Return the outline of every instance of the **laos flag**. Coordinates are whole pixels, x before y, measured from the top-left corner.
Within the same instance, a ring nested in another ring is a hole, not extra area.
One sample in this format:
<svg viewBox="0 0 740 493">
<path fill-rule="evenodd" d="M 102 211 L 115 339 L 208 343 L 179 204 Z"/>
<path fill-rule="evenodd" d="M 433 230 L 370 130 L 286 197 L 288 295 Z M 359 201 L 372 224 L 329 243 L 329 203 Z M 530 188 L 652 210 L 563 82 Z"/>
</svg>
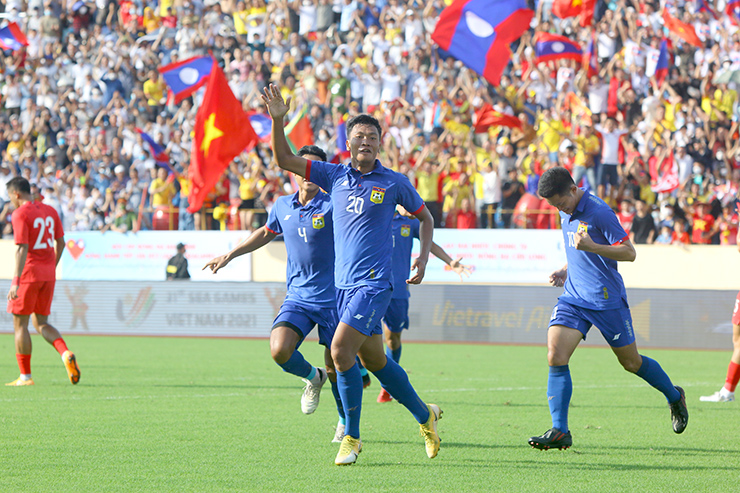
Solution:
<svg viewBox="0 0 740 493">
<path fill-rule="evenodd" d="M 520 37 L 523 32 L 529 28 L 534 12 L 527 8 L 526 0 L 456 0 L 451 5 L 443 10 L 431 38 L 444 50 L 494 85 L 498 85 L 504 69 L 508 63 L 511 55 L 509 45 Z"/>
<path fill-rule="evenodd" d="M 665 81 L 669 71 L 669 62 L 668 43 L 666 39 L 663 39 L 660 45 L 659 55 L 656 67 L 655 76 L 659 86 Z"/>
<path fill-rule="evenodd" d="M 257 134 L 261 142 L 269 142 L 270 140 L 272 128 L 272 121 L 268 114 L 251 112 L 247 115 L 256 134 Z"/>
<path fill-rule="evenodd" d="M 165 82 L 174 95 L 176 103 L 189 96 L 202 86 L 206 84 L 211 73 L 214 59 L 209 56 L 202 57 L 195 57 L 167 65 L 158 69 L 162 75 Z"/>
<path fill-rule="evenodd" d="M 729 17 L 732 23 L 736 25 L 740 25 L 740 0 L 731 0 L 727 2 L 726 8 L 726 12 Z"/>
<path fill-rule="evenodd" d="M 167 167 L 171 169 L 170 164 L 170 159 L 164 148 L 160 145 L 149 135 L 140 128 L 136 128 L 136 130 L 141 136 L 143 140 L 147 143 L 151 150 L 152 157 L 155 159 L 156 163 Z"/>
<path fill-rule="evenodd" d="M 580 45 L 564 36 L 557 35 L 543 32 L 539 32 L 535 37 L 535 45 L 536 63 L 562 59 L 570 59 L 578 61 L 582 61 L 583 53 Z"/>
<path fill-rule="evenodd" d="M 0 47 L 4 50 L 10 50 L 14 51 L 19 50 L 24 46 L 28 46 L 29 43 L 26 37 L 21 30 L 17 23 L 13 22 L 0 30 Z"/>
</svg>

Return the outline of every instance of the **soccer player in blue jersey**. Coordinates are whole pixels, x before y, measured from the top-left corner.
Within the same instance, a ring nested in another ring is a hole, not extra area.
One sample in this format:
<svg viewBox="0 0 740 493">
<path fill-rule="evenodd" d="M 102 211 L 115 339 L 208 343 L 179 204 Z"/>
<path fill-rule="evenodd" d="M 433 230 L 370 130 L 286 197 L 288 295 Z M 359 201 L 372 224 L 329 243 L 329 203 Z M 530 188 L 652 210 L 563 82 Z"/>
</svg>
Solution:
<svg viewBox="0 0 740 493">
<path fill-rule="evenodd" d="M 383 320 L 384 326 L 384 337 L 386 345 L 386 357 L 400 364 L 402 350 L 401 337 L 403 330 L 409 328 L 409 288 L 405 281 L 410 271 L 411 265 L 413 240 L 419 238 L 419 221 L 399 204 L 392 223 L 393 237 L 393 254 L 392 258 L 393 272 L 393 293 L 387 310 Z M 439 245 L 433 242 L 430 252 L 444 262 L 463 279 L 463 275 L 470 276 L 470 271 L 467 266 L 460 263 L 461 258 L 453 260 Z M 382 387 L 376 402 L 383 403 L 392 401 L 392 396 Z"/>
<path fill-rule="evenodd" d="M 683 389 L 674 385 L 656 360 L 638 354 L 624 283 L 617 269 L 617 261 L 635 261 L 636 251 L 612 210 L 604 201 L 577 187 L 568 171 L 560 166 L 544 172 L 538 184 L 538 193 L 560 211 L 561 223 L 565 242 L 567 265 L 550 276 L 550 284 L 565 288 L 552 313 L 548 333 L 548 353 L 549 375 L 547 392 L 553 427 L 541 436 L 531 437 L 528 442 L 532 447 L 543 450 L 553 448 L 566 449 L 572 445 L 572 438 L 568 426 L 568 409 L 572 391 L 572 383 L 568 365 L 571 356 L 592 325 L 598 328 L 625 370 L 636 374 L 665 395 L 670 407 L 674 433 L 682 433 L 688 424 L 688 413 Z"/>
<path fill-rule="evenodd" d="M 330 193 L 333 205 L 335 260 L 335 285 L 337 289 L 337 305 L 340 319 L 332 344 L 331 352 L 337 372 L 338 385 L 346 420 L 345 436 L 335 459 L 337 465 L 354 464 L 362 448 L 359 426 L 363 391 L 362 380 L 354 358 L 359 354 L 363 364 L 397 400 L 407 408 L 418 422 L 425 441 L 427 456 L 432 458 L 437 455 L 440 442 L 437 430 L 437 423 L 442 413 L 438 406 L 426 403 L 419 398 L 402 367 L 384 355 L 381 322 L 391 298 L 392 220 L 396 205 L 400 204 L 420 219 L 420 256 L 412 263 L 415 272 L 407 282 L 417 284 L 422 281 L 432 242 L 433 219 L 419 195 L 406 177 L 382 166 L 376 158 L 381 144 L 381 127 L 376 119 L 368 115 L 358 115 L 347 122 L 347 143 L 351 156 L 351 165 L 339 165 L 306 159 L 292 154 L 284 133 L 284 118 L 288 111 L 290 100 L 284 101 L 277 86 L 269 85 L 261 96 L 273 120 L 272 143 L 275 160 L 281 168 L 305 177 Z"/>
<path fill-rule="evenodd" d="M 301 401 L 301 409 L 304 414 L 312 414 L 318 406 L 321 389 L 328 377 L 331 383 L 339 414 L 339 420 L 334 441 L 339 442 L 344 435 L 344 415 L 336 382 L 336 376 L 330 350 L 332 340 L 338 321 L 334 283 L 334 257 L 332 204 L 329 196 L 303 177 L 298 175 L 299 190 L 295 194 L 278 198 L 269 213 L 267 223 L 227 254 L 214 258 L 205 265 L 203 269 L 210 268 L 214 274 L 235 258 L 263 247 L 279 235 L 283 234 L 287 255 L 287 294 L 272 327 L 270 338 L 270 347 L 273 360 L 286 372 L 302 378 L 306 384 Z M 310 365 L 298 350 L 304 339 L 317 324 L 320 344 L 325 346 L 325 369 Z M 305 146 L 298 151 L 299 155 L 311 160 L 326 160 L 326 153 L 317 146 Z"/>
</svg>

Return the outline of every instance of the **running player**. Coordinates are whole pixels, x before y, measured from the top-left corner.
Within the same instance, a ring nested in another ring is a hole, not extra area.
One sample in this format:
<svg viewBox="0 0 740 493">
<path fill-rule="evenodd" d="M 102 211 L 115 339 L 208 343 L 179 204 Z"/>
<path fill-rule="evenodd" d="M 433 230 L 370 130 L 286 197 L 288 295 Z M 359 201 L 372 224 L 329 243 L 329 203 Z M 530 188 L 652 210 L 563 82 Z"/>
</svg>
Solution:
<svg viewBox="0 0 740 493">
<path fill-rule="evenodd" d="M 339 414 L 339 420 L 334 441 L 340 442 L 344 434 L 344 413 L 342 409 L 336 382 L 336 376 L 330 350 L 332 338 L 338 322 L 334 282 L 334 256 L 332 206 L 330 197 L 317 186 L 298 175 L 299 191 L 292 195 L 278 198 L 269 213 L 266 225 L 258 229 L 248 238 L 228 253 L 210 260 L 202 269 L 210 268 L 214 274 L 235 258 L 263 247 L 279 235 L 283 234 L 287 256 L 287 295 L 273 324 L 270 336 L 270 347 L 273 360 L 286 372 L 302 378 L 306 384 L 301 400 L 301 409 L 304 414 L 313 414 L 319 403 L 320 392 L 328 377 L 331 383 Z M 308 363 L 298 349 L 305 338 L 318 324 L 319 343 L 325 347 L 325 369 Z M 326 153 L 318 146 L 304 146 L 298 151 L 298 155 L 313 160 L 326 161 Z"/>
<path fill-rule="evenodd" d="M 636 252 L 612 210 L 603 200 L 577 187 L 568 171 L 561 167 L 554 167 L 542 174 L 537 191 L 551 205 L 559 210 L 566 249 L 567 265 L 550 276 L 550 285 L 565 287 L 553 311 L 548 331 L 548 353 L 549 375 L 547 393 L 553 427 L 541 436 L 531 437 L 528 442 L 532 447 L 544 450 L 551 448 L 566 449 L 572 445 L 572 438 L 568 426 L 568 409 L 573 388 L 568 365 L 571 356 L 592 325 L 596 325 L 626 371 L 636 374 L 665 395 L 669 403 L 674 433 L 683 433 L 688 421 L 684 390 L 674 386 L 668 376 L 656 361 L 638 353 L 623 281 L 617 270 L 617 261 L 635 261 Z"/>
<path fill-rule="evenodd" d="M 15 177 L 7 183 L 7 192 L 15 209 L 12 215 L 12 222 L 15 242 L 17 246 L 13 279 L 8 295 L 8 313 L 13 314 L 16 356 L 21 375 L 6 386 L 21 386 L 34 385 L 31 370 L 32 343 L 28 329 L 29 317 L 32 317 L 33 325 L 46 341 L 53 345 L 60 354 L 72 385 L 79 382 L 80 372 L 75 355 L 69 350 L 60 334 L 48 321 L 56 281 L 55 271 L 65 245 L 62 224 L 55 209 L 47 205 L 32 200 L 30 183 L 24 177 Z"/>
<path fill-rule="evenodd" d="M 276 162 L 282 168 L 305 177 L 329 192 L 332 198 L 335 226 L 335 283 L 337 290 L 337 303 L 340 320 L 332 344 L 332 355 L 337 373 L 338 386 L 346 418 L 345 436 L 335 459 L 337 465 L 354 464 L 362 448 L 360 437 L 360 421 L 363 387 L 355 357 L 358 353 L 364 365 L 396 399 L 408 409 L 419 423 L 425 442 L 428 457 L 433 458 L 438 454 L 440 441 L 436 428 L 441 411 L 437 405 L 423 403 L 412 387 L 405 371 L 395 362 L 386 358 L 383 349 L 381 320 L 391 299 L 392 218 L 398 203 L 420 218 L 420 255 L 413 263 L 414 274 L 407 282 L 417 284 L 422 281 L 432 242 L 433 218 L 407 178 L 382 166 L 376 158 L 381 144 L 381 127 L 376 119 L 368 115 L 358 115 L 347 122 L 348 147 L 351 155 L 351 166 L 308 160 L 292 154 L 284 133 L 283 122 L 291 101 L 284 101 L 277 86 L 269 85 L 261 96 L 273 120 L 272 145 Z"/>
<path fill-rule="evenodd" d="M 386 345 L 386 357 L 400 364 L 402 348 L 401 339 L 402 331 L 409 327 L 409 288 L 405 281 L 410 271 L 413 239 L 419 237 L 419 221 L 399 204 L 392 223 L 393 235 L 393 292 L 389 306 L 383 319 L 384 325 L 384 337 Z M 431 253 L 443 261 L 463 279 L 463 275 L 469 276 L 470 272 L 468 268 L 460 263 L 461 258 L 454 260 L 438 245 L 432 242 Z M 376 401 L 382 403 L 392 401 L 392 396 L 382 387 Z"/>
<path fill-rule="evenodd" d="M 699 401 L 710 402 L 730 402 L 735 400 L 734 392 L 740 380 L 740 291 L 734 305 L 734 309 L 731 321 L 733 326 L 733 353 L 728 367 L 725 384 L 720 390 L 709 396 L 701 396 Z M 737 234 L 737 239 L 738 251 L 740 251 L 740 229 Z M 740 202 L 736 202 L 738 214 L 740 214 Z"/>
</svg>

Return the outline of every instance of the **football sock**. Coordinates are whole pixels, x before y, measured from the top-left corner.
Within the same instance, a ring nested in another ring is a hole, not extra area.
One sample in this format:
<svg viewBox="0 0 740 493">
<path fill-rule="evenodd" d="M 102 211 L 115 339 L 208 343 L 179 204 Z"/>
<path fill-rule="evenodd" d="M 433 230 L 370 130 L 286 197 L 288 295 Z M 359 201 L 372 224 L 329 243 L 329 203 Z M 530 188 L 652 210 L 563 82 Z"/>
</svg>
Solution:
<svg viewBox="0 0 740 493">
<path fill-rule="evenodd" d="M 63 355 L 68 349 L 63 339 L 60 337 L 52 342 L 52 344 L 56 350 L 57 350 L 60 355 Z"/>
<path fill-rule="evenodd" d="M 22 379 L 26 380 L 31 377 L 31 354 L 16 354 L 16 357 Z M 24 379 L 23 377 L 28 377 Z"/>
<path fill-rule="evenodd" d="M 362 365 L 361 361 L 357 355 L 356 358 L 356 363 L 360 371 L 361 377 L 368 375 L 368 370 Z"/>
<path fill-rule="evenodd" d="M 336 403 L 339 419 L 340 424 L 346 424 L 345 421 L 344 412 L 340 395 L 337 382 L 334 382 L 330 380 L 332 392 Z"/>
<path fill-rule="evenodd" d="M 568 433 L 568 416 L 569 404 L 572 394 L 572 380 L 568 365 L 549 367 L 548 387 L 547 392 L 549 406 L 552 419 L 553 427 L 564 433 Z"/>
<path fill-rule="evenodd" d="M 387 358 L 392 360 L 399 364 L 402 350 L 402 346 L 399 346 L 396 350 L 392 350 L 388 347 L 386 347 L 386 354 Z"/>
<path fill-rule="evenodd" d="M 427 422 L 429 418 L 429 413 L 427 405 L 421 400 L 412 386 L 405 371 L 396 362 L 387 357 L 387 363 L 384 368 L 373 373 L 380 382 L 383 388 L 399 402 L 407 408 L 418 422 L 422 424 Z"/>
<path fill-rule="evenodd" d="M 346 421 L 345 434 L 355 438 L 360 438 L 360 421 L 363 389 L 361 372 L 357 365 L 353 365 L 353 367 L 344 372 L 337 372 L 337 382 L 338 390 L 340 395 Z"/>
<path fill-rule="evenodd" d="M 669 377 L 662 368 L 658 362 L 648 357 L 642 355 L 642 365 L 636 374 L 665 395 L 669 403 L 677 402 L 681 397 L 680 394 L 673 385 Z"/>
<path fill-rule="evenodd" d="M 740 380 L 740 365 L 731 361 L 729 364 L 727 373 L 726 382 L 724 388 L 731 392 L 734 392 Z"/>
<path fill-rule="evenodd" d="M 316 373 L 316 368 L 312 367 L 304 358 L 300 352 L 296 350 L 292 354 L 288 361 L 279 365 L 284 371 L 302 378 L 312 378 Z"/>
</svg>

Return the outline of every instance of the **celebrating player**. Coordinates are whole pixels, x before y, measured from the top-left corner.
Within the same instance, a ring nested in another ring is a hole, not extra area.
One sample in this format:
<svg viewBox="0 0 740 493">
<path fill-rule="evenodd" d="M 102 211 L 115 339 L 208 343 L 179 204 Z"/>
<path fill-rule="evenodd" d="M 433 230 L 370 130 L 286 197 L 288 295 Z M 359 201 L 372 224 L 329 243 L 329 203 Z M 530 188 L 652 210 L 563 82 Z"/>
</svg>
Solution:
<svg viewBox="0 0 740 493">
<path fill-rule="evenodd" d="M 376 119 L 368 115 L 358 115 L 347 122 L 347 143 L 351 156 L 351 166 L 308 160 L 292 153 L 285 137 L 283 123 L 290 101 L 284 101 L 277 86 L 269 85 L 261 96 L 273 120 L 272 145 L 276 162 L 282 168 L 305 177 L 329 192 L 332 198 L 335 226 L 335 277 L 339 323 L 333 339 L 331 352 L 337 372 L 337 380 L 346 420 L 345 436 L 335 459 L 337 465 L 354 464 L 362 448 L 360 437 L 360 421 L 363 387 L 355 357 L 358 353 L 364 366 L 376 376 L 383 387 L 411 412 L 420 425 L 429 458 L 437 456 L 440 441 L 436 428 L 441 411 L 437 405 L 424 403 L 412 388 L 405 370 L 384 355 L 381 322 L 391 298 L 392 219 L 398 203 L 420 218 L 420 255 L 413 263 L 414 274 L 407 282 L 417 284 L 422 281 L 432 242 L 433 218 L 407 178 L 382 166 L 376 159 L 381 143 L 381 127 Z"/>
<path fill-rule="evenodd" d="M 55 209 L 47 205 L 32 200 L 30 183 L 23 177 L 15 177 L 7 183 L 7 192 L 15 209 L 12 215 L 12 222 L 15 242 L 17 246 L 13 279 L 8 295 L 8 313 L 13 314 L 16 356 L 21 376 L 6 386 L 21 386 L 34 385 L 31 370 L 32 343 L 28 329 L 29 316 L 33 316 L 34 327 L 60 354 L 72 384 L 77 384 L 80 377 L 80 371 L 74 354 L 69 350 L 60 334 L 48 321 L 56 281 L 55 271 L 65 246 L 63 228 L 59 217 Z"/>
<path fill-rule="evenodd" d="M 393 255 L 392 259 L 393 271 L 393 293 L 387 310 L 383 320 L 384 324 L 384 335 L 386 346 L 386 357 L 400 364 L 402 348 L 401 339 L 402 331 L 409 327 L 409 288 L 405 281 L 410 270 L 413 239 L 419 237 L 419 221 L 399 204 L 392 223 L 393 237 Z M 470 272 L 468 268 L 460 263 L 461 258 L 454 260 L 438 245 L 432 242 L 431 253 L 443 261 L 463 279 L 463 275 L 469 276 Z M 391 402 L 392 396 L 382 387 L 377 399 L 377 403 Z"/>
<path fill-rule="evenodd" d="M 559 210 L 566 249 L 567 265 L 550 276 L 550 283 L 555 286 L 564 286 L 564 293 L 560 296 L 551 316 L 548 332 L 548 353 L 549 375 L 547 392 L 553 427 L 541 436 L 531 437 L 528 444 L 543 451 L 552 448 L 566 449 L 572 445 L 572 438 L 568 426 L 568 409 L 573 387 L 568 365 L 571 356 L 592 325 L 597 326 L 624 368 L 642 378 L 665 395 L 669 403 L 674 433 L 683 433 L 689 420 L 683 389 L 674 386 L 668 376 L 657 362 L 638 353 L 623 281 L 617 270 L 617 261 L 635 261 L 636 252 L 612 210 L 599 198 L 578 188 L 566 168 L 554 167 L 542 174 L 537 191 L 551 205 Z"/>
<path fill-rule="evenodd" d="M 306 384 L 301 400 L 301 409 L 304 414 L 312 414 L 318 406 L 321 388 L 329 377 L 337 404 L 339 420 L 334 441 L 340 442 L 344 434 L 344 413 L 342 409 L 336 382 L 336 376 L 330 350 L 331 343 L 338 321 L 334 283 L 334 256 L 332 206 L 329 196 L 308 180 L 298 175 L 299 191 L 292 195 L 278 198 L 268 216 L 267 224 L 257 230 L 248 238 L 228 253 L 209 261 L 202 269 L 210 268 L 214 274 L 235 258 L 263 247 L 279 235 L 283 234 L 287 253 L 287 295 L 273 324 L 270 339 L 271 357 L 284 371 L 302 378 Z M 325 369 L 310 365 L 298 350 L 304 339 L 317 324 L 319 333 L 319 343 L 325 346 Z M 326 153 L 317 146 L 305 146 L 299 150 L 298 155 L 313 160 L 326 161 Z"/>
<path fill-rule="evenodd" d="M 730 402 L 735 400 L 734 393 L 740 379 L 740 291 L 734 305 L 734 309 L 731 321 L 733 325 L 733 354 L 728 367 L 725 384 L 720 390 L 709 396 L 701 396 L 699 400 L 707 402 Z M 740 229 L 737 234 L 737 239 L 738 251 L 740 251 Z M 737 210 L 740 215 L 740 205 L 738 205 Z M 740 204 L 740 202 L 735 203 Z"/>
</svg>

